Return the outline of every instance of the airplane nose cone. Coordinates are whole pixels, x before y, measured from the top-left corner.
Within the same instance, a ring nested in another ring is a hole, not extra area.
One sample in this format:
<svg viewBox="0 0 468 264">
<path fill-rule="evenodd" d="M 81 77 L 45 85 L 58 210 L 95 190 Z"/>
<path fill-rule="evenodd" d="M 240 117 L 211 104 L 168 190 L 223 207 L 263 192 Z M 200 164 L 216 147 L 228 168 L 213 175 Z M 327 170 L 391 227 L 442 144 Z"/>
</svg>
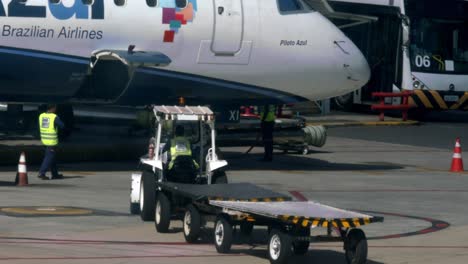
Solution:
<svg viewBox="0 0 468 264">
<path fill-rule="evenodd" d="M 366 84 L 369 80 L 371 75 L 370 68 L 365 57 L 359 49 L 351 40 L 346 38 L 339 41 L 334 42 L 339 59 L 338 60 L 342 65 L 342 71 L 345 76 L 347 80 L 347 86 L 348 88 L 346 92 L 350 92 L 359 89 Z"/>
<path fill-rule="evenodd" d="M 350 66 L 351 67 L 350 76 L 351 79 L 358 82 L 361 87 L 363 86 L 369 81 L 371 74 L 370 68 L 366 59 L 359 49 L 357 47 L 352 51 L 352 55 Z"/>
</svg>

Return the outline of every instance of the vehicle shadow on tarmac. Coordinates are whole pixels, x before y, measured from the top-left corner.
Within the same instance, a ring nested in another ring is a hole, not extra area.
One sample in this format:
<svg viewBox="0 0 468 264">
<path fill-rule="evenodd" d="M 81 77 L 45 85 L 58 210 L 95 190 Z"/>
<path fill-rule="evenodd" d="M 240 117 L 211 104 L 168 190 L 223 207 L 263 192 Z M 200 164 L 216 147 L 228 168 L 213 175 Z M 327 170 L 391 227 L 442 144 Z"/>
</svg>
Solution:
<svg viewBox="0 0 468 264">
<path fill-rule="evenodd" d="M 353 163 L 333 163 L 323 160 L 312 158 L 308 156 L 275 155 L 273 162 L 267 162 L 261 161 L 263 154 L 245 154 L 241 155 L 235 152 L 223 152 L 223 158 L 229 161 L 228 170 L 303 170 L 326 171 L 367 171 L 394 170 L 403 169 L 404 167 L 396 164 L 386 163 L 359 164 Z"/>
<path fill-rule="evenodd" d="M 266 248 L 268 241 L 268 235 L 266 230 L 258 229 L 253 231 L 251 236 L 242 235 L 239 231 L 235 231 L 233 246 L 230 252 L 232 254 L 239 254 L 252 256 L 264 259 L 268 258 Z M 314 249 L 314 245 L 312 242 L 309 251 L 304 256 L 292 256 L 287 263 L 303 264 L 310 263 L 333 263 L 339 264 L 346 263 L 345 255 L 342 246 L 338 246 L 336 250 L 322 249 Z M 204 229 L 200 243 L 207 243 L 214 246 L 213 233 L 213 229 L 211 228 Z M 370 260 L 367 260 L 367 264 L 382 264 L 384 263 Z M 241 245 L 247 246 L 249 248 L 240 249 L 237 247 Z M 320 246 L 324 246 L 323 242 Z"/>
</svg>

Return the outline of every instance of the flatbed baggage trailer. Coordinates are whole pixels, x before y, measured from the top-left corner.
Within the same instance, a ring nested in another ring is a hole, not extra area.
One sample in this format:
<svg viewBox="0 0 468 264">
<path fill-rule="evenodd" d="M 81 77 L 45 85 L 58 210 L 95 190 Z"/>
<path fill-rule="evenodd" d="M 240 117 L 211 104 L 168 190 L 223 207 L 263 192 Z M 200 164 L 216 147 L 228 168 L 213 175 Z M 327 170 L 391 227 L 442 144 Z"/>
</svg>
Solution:
<svg viewBox="0 0 468 264">
<path fill-rule="evenodd" d="M 292 254 L 301 255 L 306 254 L 311 242 L 343 242 L 347 263 L 366 264 L 367 256 L 367 240 L 364 232 L 357 227 L 376 222 L 383 222 L 383 218 L 331 207 L 314 202 L 305 202 L 291 201 L 291 197 L 248 183 L 201 185 L 186 184 L 167 182 L 158 182 L 155 219 L 156 228 L 158 232 L 167 232 L 170 224 L 171 217 L 174 213 L 183 211 L 183 232 L 187 243 L 195 243 L 199 237 L 201 228 L 209 221 L 215 221 L 214 234 L 216 250 L 220 253 L 229 253 L 233 240 L 233 227 L 240 226 L 241 233 L 250 234 L 255 226 L 267 226 L 269 231 L 268 254 L 270 262 L 274 264 L 285 263 Z M 311 228 L 322 227 L 327 228 L 327 234 L 323 236 L 311 236 Z M 332 230 L 336 230 L 339 236 L 332 236 Z"/>
</svg>

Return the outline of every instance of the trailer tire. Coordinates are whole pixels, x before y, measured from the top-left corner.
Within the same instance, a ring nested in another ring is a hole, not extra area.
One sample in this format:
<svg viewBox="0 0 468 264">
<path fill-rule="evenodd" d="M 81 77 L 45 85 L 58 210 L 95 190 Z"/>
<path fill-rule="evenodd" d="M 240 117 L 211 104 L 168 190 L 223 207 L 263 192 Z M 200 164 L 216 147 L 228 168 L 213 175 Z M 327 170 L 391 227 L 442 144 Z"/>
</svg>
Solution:
<svg viewBox="0 0 468 264">
<path fill-rule="evenodd" d="M 230 250 L 232 245 L 233 239 L 233 231 L 231 223 L 228 220 L 226 216 L 222 215 L 221 215 L 217 217 L 215 224 L 214 232 L 215 246 L 218 253 L 228 253 Z"/>
<path fill-rule="evenodd" d="M 223 171 L 218 171 L 213 174 L 213 184 L 228 184 L 228 181 L 226 173 Z"/>
<path fill-rule="evenodd" d="M 366 237 L 364 233 L 361 229 L 351 229 L 348 233 L 345 242 L 345 252 L 346 260 L 348 264 L 365 264 L 367 261 L 368 248 L 367 241 Z"/>
<path fill-rule="evenodd" d="M 308 251 L 310 245 L 310 241 L 294 241 L 293 244 L 293 253 L 296 255 L 305 255 Z M 297 235 L 300 237 L 309 237 L 310 235 L 310 228 L 302 228 L 298 231 Z"/>
<path fill-rule="evenodd" d="M 171 217 L 171 205 L 169 200 L 165 194 L 161 192 L 158 192 L 157 199 L 154 211 L 155 211 L 155 227 L 158 233 L 167 233 L 169 229 Z"/>
<path fill-rule="evenodd" d="M 140 204 L 138 203 L 132 203 L 130 200 L 130 214 L 135 215 L 140 213 Z"/>
<path fill-rule="evenodd" d="M 286 263 L 292 252 L 291 247 L 292 249 L 292 244 L 291 237 L 277 228 L 272 228 L 269 236 L 268 249 L 268 257 L 271 264 L 281 264 Z"/>
<path fill-rule="evenodd" d="M 140 216 L 143 221 L 150 221 L 154 220 L 154 215 L 156 192 L 156 187 L 154 175 L 153 173 L 146 171 L 145 170 L 142 174 L 140 186 Z"/>
<path fill-rule="evenodd" d="M 185 213 L 183 221 L 183 227 L 184 235 L 186 242 L 191 243 L 195 243 L 198 239 L 200 234 L 201 226 L 201 218 L 200 214 L 198 210 L 195 206 L 191 205 L 189 205 Z"/>
<path fill-rule="evenodd" d="M 244 221 L 240 223 L 240 230 L 242 234 L 246 236 L 250 236 L 252 233 L 254 225 L 252 222 Z"/>
</svg>

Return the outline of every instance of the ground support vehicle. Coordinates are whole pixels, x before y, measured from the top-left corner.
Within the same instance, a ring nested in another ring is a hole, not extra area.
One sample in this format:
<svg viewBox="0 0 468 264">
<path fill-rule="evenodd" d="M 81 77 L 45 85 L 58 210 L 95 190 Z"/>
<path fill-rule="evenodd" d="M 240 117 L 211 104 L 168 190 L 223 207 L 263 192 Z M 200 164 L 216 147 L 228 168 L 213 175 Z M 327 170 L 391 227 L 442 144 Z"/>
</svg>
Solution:
<svg viewBox="0 0 468 264">
<path fill-rule="evenodd" d="M 141 173 L 132 174 L 132 188 L 130 196 L 130 211 L 133 215 L 139 213 L 143 221 L 154 221 L 155 213 L 155 206 L 160 189 L 156 183 L 169 182 L 175 182 L 193 184 L 214 184 L 227 183 L 227 177 L 223 169 L 228 163 L 224 160 L 220 160 L 216 150 L 215 115 L 209 108 L 200 106 L 153 106 L 155 125 L 155 137 L 150 139 L 147 155 L 141 157 L 139 167 Z M 173 161 L 173 166 L 169 169 L 168 150 L 165 146 L 174 138 L 176 126 L 184 126 L 185 138 L 190 138 L 192 156 L 179 156 Z"/>
</svg>

